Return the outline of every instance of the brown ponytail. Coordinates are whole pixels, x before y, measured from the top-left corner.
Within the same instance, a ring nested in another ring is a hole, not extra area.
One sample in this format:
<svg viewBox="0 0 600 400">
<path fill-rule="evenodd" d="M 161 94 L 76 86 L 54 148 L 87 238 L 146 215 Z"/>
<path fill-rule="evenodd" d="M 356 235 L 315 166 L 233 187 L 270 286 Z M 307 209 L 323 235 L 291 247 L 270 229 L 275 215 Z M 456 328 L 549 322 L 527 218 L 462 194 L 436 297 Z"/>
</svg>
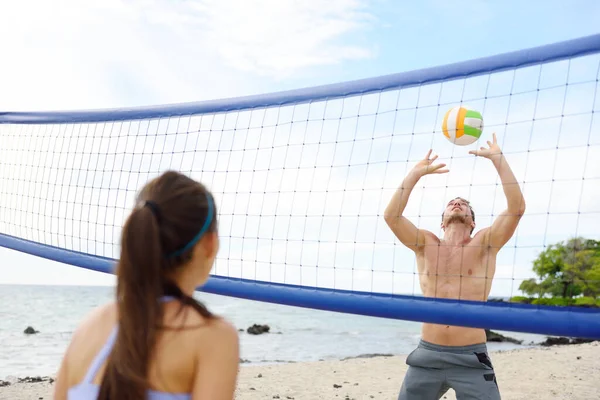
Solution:
<svg viewBox="0 0 600 400">
<path fill-rule="evenodd" d="M 162 253 L 157 221 L 151 210 L 146 206 L 133 211 L 123 228 L 121 256 L 117 268 L 117 286 L 118 332 L 114 347 L 108 359 L 98 399 L 103 400 L 136 400 L 145 398 L 148 385 L 147 379 L 149 362 L 156 334 L 156 321 L 161 319 L 161 308 L 158 300 L 162 292 L 161 263 Z"/>
<path fill-rule="evenodd" d="M 173 259 L 164 256 L 185 245 L 198 233 L 207 216 L 207 200 L 212 202 L 212 197 L 201 184 L 176 172 L 167 172 L 145 186 L 138 198 L 138 205 L 132 212 L 122 230 L 121 253 L 116 272 L 117 280 L 117 292 L 118 332 L 113 349 L 108 359 L 100 389 L 98 400 L 141 400 L 147 397 L 146 392 L 149 387 L 148 370 L 157 334 L 163 318 L 160 296 L 170 295 L 180 299 L 182 306 L 189 305 L 204 317 L 211 318 L 212 314 L 203 305 L 184 293 L 175 285 L 165 279 L 166 273 L 179 267 L 191 259 L 191 249 Z M 207 231 L 213 232 L 216 228 L 216 216 Z"/>
</svg>

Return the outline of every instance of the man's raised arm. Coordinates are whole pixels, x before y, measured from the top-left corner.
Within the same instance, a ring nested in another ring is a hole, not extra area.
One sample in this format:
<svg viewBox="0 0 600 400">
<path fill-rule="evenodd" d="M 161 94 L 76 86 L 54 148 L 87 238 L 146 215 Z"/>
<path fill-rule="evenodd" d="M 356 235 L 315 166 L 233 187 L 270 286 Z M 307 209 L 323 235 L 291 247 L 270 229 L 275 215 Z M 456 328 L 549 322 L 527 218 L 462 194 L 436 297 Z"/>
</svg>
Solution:
<svg viewBox="0 0 600 400">
<path fill-rule="evenodd" d="M 493 135 L 493 144 L 488 140 L 489 149 L 482 148 L 478 150 L 468 152 L 491 160 L 498 173 L 502 183 L 507 202 L 507 207 L 494 221 L 492 225 L 485 233 L 485 237 L 484 242 L 497 252 L 508 242 L 514 233 L 526 208 L 524 198 L 519 184 L 515 176 L 501 150 L 497 143 L 495 132 Z"/>
<path fill-rule="evenodd" d="M 442 169 L 446 164 L 431 165 L 437 159 L 437 155 L 430 159 L 431 153 L 430 149 L 425 158 L 417 163 L 405 178 L 400 186 L 394 194 L 384 213 L 384 218 L 387 224 L 398 239 L 406 246 L 414 251 L 425 244 L 425 238 L 426 232 L 417 228 L 414 224 L 403 215 L 404 210 L 408 202 L 411 193 L 415 185 L 422 176 L 435 173 L 446 173 L 449 169 Z"/>
</svg>

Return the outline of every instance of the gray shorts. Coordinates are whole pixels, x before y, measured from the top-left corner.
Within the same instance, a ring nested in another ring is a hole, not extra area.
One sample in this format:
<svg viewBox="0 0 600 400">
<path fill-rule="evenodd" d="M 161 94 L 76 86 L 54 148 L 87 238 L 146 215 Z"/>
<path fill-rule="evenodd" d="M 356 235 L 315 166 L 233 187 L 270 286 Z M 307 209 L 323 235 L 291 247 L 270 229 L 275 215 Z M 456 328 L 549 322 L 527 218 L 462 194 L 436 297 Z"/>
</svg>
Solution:
<svg viewBox="0 0 600 400">
<path fill-rule="evenodd" d="M 443 346 L 434 344 L 421 340 L 417 348 L 408 357 L 405 363 L 409 366 L 403 382 L 398 400 L 439 400 L 451 387 L 455 392 L 458 400 L 500 400 L 500 394 L 493 367 L 487 352 L 487 347 L 485 343 L 466 346 Z"/>
</svg>

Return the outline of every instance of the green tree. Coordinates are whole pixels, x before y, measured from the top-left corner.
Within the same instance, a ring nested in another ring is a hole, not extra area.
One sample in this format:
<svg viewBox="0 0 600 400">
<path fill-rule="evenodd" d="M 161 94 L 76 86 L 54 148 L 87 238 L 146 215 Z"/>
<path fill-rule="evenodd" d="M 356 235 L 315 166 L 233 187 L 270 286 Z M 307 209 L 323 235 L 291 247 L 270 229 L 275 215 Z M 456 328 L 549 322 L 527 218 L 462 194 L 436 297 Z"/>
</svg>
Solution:
<svg viewBox="0 0 600 400">
<path fill-rule="evenodd" d="M 570 239 L 566 242 L 560 242 L 550 246 L 540 254 L 533 264 L 533 269 L 539 279 L 529 279 L 522 282 L 519 289 L 530 296 L 540 296 L 549 295 L 553 297 L 571 298 L 582 294 L 588 297 L 597 298 L 600 294 L 600 241 L 576 237 Z"/>
</svg>

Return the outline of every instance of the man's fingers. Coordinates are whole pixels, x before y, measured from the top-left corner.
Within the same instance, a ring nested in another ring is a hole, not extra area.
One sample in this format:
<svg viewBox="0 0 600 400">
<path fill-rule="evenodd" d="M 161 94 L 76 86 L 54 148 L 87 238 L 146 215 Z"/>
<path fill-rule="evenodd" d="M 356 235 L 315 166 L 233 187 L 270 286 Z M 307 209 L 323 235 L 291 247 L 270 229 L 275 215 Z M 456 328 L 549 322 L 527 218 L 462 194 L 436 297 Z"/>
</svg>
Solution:
<svg viewBox="0 0 600 400">
<path fill-rule="evenodd" d="M 434 172 L 436 173 L 445 173 L 449 172 L 449 169 L 445 168 L 446 169 L 439 169 Z"/>
<path fill-rule="evenodd" d="M 428 160 L 432 152 L 432 149 L 429 149 L 428 153 L 426 155 L 425 159 Z"/>
<path fill-rule="evenodd" d="M 447 165 L 443 163 L 433 166 L 429 166 L 427 170 L 428 170 L 428 173 L 437 173 L 441 170 L 440 169 L 446 166 Z"/>
<path fill-rule="evenodd" d="M 436 173 L 442 168 L 446 166 L 446 164 L 442 163 L 443 164 L 431 165 L 427 166 L 426 169 L 426 173 L 428 174 L 432 173 Z"/>
</svg>

